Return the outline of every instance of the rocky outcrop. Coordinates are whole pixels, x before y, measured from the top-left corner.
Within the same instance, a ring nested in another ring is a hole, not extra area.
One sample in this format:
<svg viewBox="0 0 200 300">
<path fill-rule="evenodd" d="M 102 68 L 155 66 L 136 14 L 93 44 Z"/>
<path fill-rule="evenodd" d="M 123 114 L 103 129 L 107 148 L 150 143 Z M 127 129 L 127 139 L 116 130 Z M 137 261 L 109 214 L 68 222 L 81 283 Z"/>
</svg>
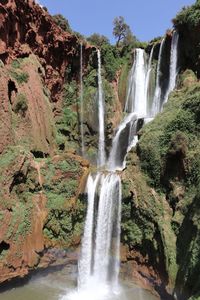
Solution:
<svg viewBox="0 0 200 300">
<path fill-rule="evenodd" d="M 136 149 L 138 157 L 134 153 L 129 155 L 127 168 L 123 173 L 123 185 L 122 238 L 123 244 L 128 245 L 126 259 L 130 263 L 135 264 L 135 269 L 139 273 L 135 278 L 143 276 L 142 285 L 152 284 L 158 293 L 163 296 L 176 295 L 180 299 L 198 298 L 199 294 L 199 278 L 198 274 L 199 266 L 199 227 L 198 223 L 199 217 L 199 173 L 200 167 L 199 112 L 200 86 L 192 71 L 187 71 L 180 76 L 180 89 L 173 92 L 163 110 L 152 122 L 144 126 L 140 133 L 140 139 Z"/>
<path fill-rule="evenodd" d="M 55 259 L 47 257 L 51 247 L 72 247 L 79 244 L 85 210 L 84 193 L 84 186 L 88 171 L 89 163 L 71 151 L 69 145 L 61 153 L 58 148 L 58 130 L 56 126 L 56 122 L 63 109 L 63 102 L 62 95 L 64 83 L 74 81 L 78 87 L 79 82 L 80 58 L 80 41 L 76 36 L 65 32 L 55 24 L 53 18 L 43 9 L 33 1 L 15 0 L 5 0 L 0 3 L 0 144 L 0 267 L 0 283 L 28 274 L 30 270 L 43 266 L 47 266 Z M 95 49 L 83 43 L 83 71 L 86 72 L 91 54 Z M 77 103 L 72 103 L 76 112 L 75 117 L 77 123 Z"/>
<path fill-rule="evenodd" d="M 60 27 L 56 25 L 51 16 L 33 0 L 25 0 L 7 0 L 1 1 L 0 8 L 0 59 L 7 64 L 17 58 L 29 57 L 30 53 L 34 53 L 38 58 L 45 71 L 44 77 L 45 83 L 51 93 L 51 100 L 57 102 L 59 101 L 67 69 L 70 69 L 70 76 L 78 79 L 80 59 L 80 42 L 76 36 L 63 31 Z M 83 46 L 84 66 L 86 67 L 88 63 L 89 57 L 94 48 L 84 44 Z M 57 103 L 56 107 L 60 106 Z"/>
<path fill-rule="evenodd" d="M 2 109 L 0 115 L 1 124 L 0 133 L 1 140 L 0 143 L 0 154 L 9 145 L 16 144 L 25 145 L 31 152 L 47 154 L 54 151 L 55 147 L 55 143 L 54 141 L 56 133 L 53 119 L 52 106 L 48 97 L 48 89 L 45 90 L 44 83 L 37 69 L 42 69 L 37 57 L 32 54 L 27 58 L 21 59 L 20 61 L 16 61 L 12 64 L 0 68 L 1 95 Z"/>
<path fill-rule="evenodd" d="M 151 187 L 147 184 L 145 177 L 141 172 L 140 165 L 137 155 L 133 152 L 128 155 L 127 167 L 122 174 L 123 195 L 122 214 L 122 230 L 123 256 L 124 268 L 131 267 L 130 276 L 145 288 L 152 290 L 162 297 L 169 297 L 172 292 L 175 282 L 177 266 L 176 265 L 176 255 L 175 251 L 176 245 L 176 237 L 171 226 L 171 220 L 173 212 L 168 203 L 164 195 L 160 195 Z"/>
<path fill-rule="evenodd" d="M 194 71 L 198 78 L 200 78 L 200 65 L 199 52 L 200 34 L 199 36 L 200 30 L 200 17 L 199 19 L 200 11 L 200 4 L 198 0 L 193 5 L 183 8 L 177 15 L 173 20 L 175 28 L 178 30 L 179 34 L 180 61 L 181 69 L 185 71 L 186 69 L 190 69 Z"/>
<path fill-rule="evenodd" d="M 80 241 L 80 235 L 82 231 L 82 226 L 84 218 L 85 204 L 79 197 L 84 191 L 84 184 L 88 171 L 88 163 L 77 156 L 66 154 L 62 156 L 56 156 L 51 159 L 35 160 L 32 154 L 28 154 L 22 147 L 18 146 L 9 148 L 1 158 L 0 165 L 1 169 L 0 186 L 1 193 L 0 196 L 0 266 L 1 270 L 0 279 L 0 283 L 7 281 L 15 277 L 22 277 L 28 274 L 29 271 L 38 267 L 47 267 L 52 261 L 52 259 L 43 258 L 47 250 L 52 247 L 65 246 L 76 246 Z"/>
</svg>

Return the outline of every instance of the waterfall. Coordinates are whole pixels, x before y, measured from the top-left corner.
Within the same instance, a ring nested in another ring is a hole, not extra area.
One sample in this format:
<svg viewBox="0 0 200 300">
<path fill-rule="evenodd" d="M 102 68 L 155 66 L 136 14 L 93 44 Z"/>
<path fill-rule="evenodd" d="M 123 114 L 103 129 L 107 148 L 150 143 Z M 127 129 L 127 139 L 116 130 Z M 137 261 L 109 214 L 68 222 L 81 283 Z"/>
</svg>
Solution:
<svg viewBox="0 0 200 300">
<path fill-rule="evenodd" d="M 146 116 L 147 110 L 146 96 L 145 87 L 145 82 L 147 70 L 147 65 L 146 61 L 145 52 L 143 49 L 136 49 L 135 52 L 135 59 L 129 77 L 128 85 L 128 89 L 125 107 L 125 112 L 131 113 L 133 112 L 137 114 L 138 116 L 142 117 Z"/>
<path fill-rule="evenodd" d="M 82 240 L 81 259 L 79 260 L 78 269 L 79 270 L 78 275 L 78 288 L 82 287 L 88 283 L 90 276 L 92 268 L 92 261 L 93 245 L 93 241 L 92 237 L 93 237 L 94 215 L 95 196 L 97 184 L 99 179 L 99 173 L 94 180 L 90 173 L 89 174 L 86 187 L 86 191 L 88 199 L 88 205 L 87 212 L 84 229 L 84 235 Z"/>
<path fill-rule="evenodd" d="M 137 124 L 137 116 L 135 113 L 131 113 L 127 115 L 119 126 L 113 141 L 108 162 L 108 166 L 109 170 L 113 171 L 117 169 L 118 170 L 123 170 L 125 166 L 125 158 L 128 150 L 133 144 L 134 138 L 136 134 L 136 129 L 135 124 Z"/>
<path fill-rule="evenodd" d="M 156 85 L 154 97 L 152 107 L 151 116 L 154 117 L 160 111 L 161 101 L 161 87 L 160 82 L 161 70 L 162 56 L 165 43 L 165 38 L 164 38 L 161 43 L 159 52 L 157 68 L 156 83 Z"/>
<path fill-rule="evenodd" d="M 173 33 L 171 45 L 170 62 L 169 79 L 169 83 L 167 91 L 165 95 L 164 103 L 167 102 L 170 92 L 174 90 L 176 83 L 176 79 L 178 71 L 178 47 L 179 35 L 176 30 Z"/>
<path fill-rule="evenodd" d="M 113 277 L 116 281 L 118 279 L 119 267 L 119 263 L 114 263 L 113 260 L 118 259 L 119 255 L 119 247 L 115 248 L 114 246 L 112 250 L 113 239 L 119 240 L 115 243 L 119 245 L 120 233 L 119 226 L 120 228 L 121 215 L 120 211 L 121 201 L 121 181 L 119 176 L 115 173 L 110 173 L 107 175 L 102 175 L 101 180 L 101 186 L 99 200 L 98 215 L 97 219 L 96 240 L 94 260 L 94 270 L 93 274 L 96 281 L 102 284 L 106 284 L 113 281 Z M 113 252 L 117 252 L 117 257 L 114 257 Z"/>
<path fill-rule="evenodd" d="M 149 90 L 150 74 L 151 76 L 154 47 L 153 46 L 148 62 L 144 50 L 140 49 L 135 49 L 135 59 L 129 75 L 128 86 L 125 108 L 126 115 L 116 131 L 108 159 L 106 163 L 105 146 L 104 117 L 104 107 L 101 72 L 101 60 L 100 51 L 97 52 L 98 58 L 98 104 L 99 130 L 98 163 L 99 171 L 95 174 L 89 174 L 86 187 L 87 199 L 87 211 L 82 242 L 81 254 L 78 266 L 78 290 L 69 295 L 63 297 L 62 299 L 79 300 L 85 299 L 90 300 L 102 300 L 113 299 L 113 295 L 120 292 L 118 280 L 120 265 L 120 234 L 121 212 L 121 200 L 122 196 L 121 179 L 117 171 L 122 170 L 125 166 L 127 153 L 137 142 L 136 134 L 140 119 L 144 119 L 144 124 L 150 120 L 148 112 Z M 153 100 L 152 115 L 154 116 L 160 110 L 161 92 L 160 76 L 161 70 L 161 63 L 165 39 L 163 39 L 160 48 L 157 70 L 155 94 Z M 169 87 L 175 84 L 175 78 L 176 71 L 174 58 L 177 54 L 175 50 L 171 50 L 170 81 Z M 172 45 L 172 49 L 175 49 L 176 41 L 175 36 Z M 101 169 L 102 165 L 108 168 L 103 172 Z"/>
<path fill-rule="evenodd" d="M 104 119 L 104 110 L 103 91 L 102 86 L 101 67 L 101 55 L 99 50 L 97 50 L 98 62 L 98 109 L 99 127 L 99 136 L 98 155 L 98 164 L 99 166 L 103 166 L 105 163 L 105 138 Z"/>
<path fill-rule="evenodd" d="M 146 79 L 145 82 L 145 97 L 147 105 L 147 116 L 150 116 L 151 108 L 152 103 L 151 102 L 152 99 L 151 98 L 150 91 L 149 93 L 150 82 L 152 70 L 152 62 L 153 58 L 154 50 L 155 45 L 154 44 L 151 50 L 148 64 Z"/>
<path fill-rule="evenodd" d="M 83 55 L 82 42 L 80 45 L 80 103 L 81 107 L 80 116 L 80 121 L 81 137 L 81 152 L 84 157 L 85 152 L 84 137 L 83 119 Z"/>
<path fill-rule="evenodd" d="M 121 180 L 118 174 L 114 172 L 110 172 L 105 174 L 99 172 L 94 178 L 90 174 L 88 177 L 86 189 L 88 200 L 88 205 L 84 231 L 82 242 L 81 256 L 79 261 L 78 270 L 78 291 L 62 298 L 63 299 L 76 299 L 99 300 L 108 299 L 108 296 L 118 293 L 119 289 L 118 279 L 120 264 L 120 241 L 121 207 Z"/>
</svg>

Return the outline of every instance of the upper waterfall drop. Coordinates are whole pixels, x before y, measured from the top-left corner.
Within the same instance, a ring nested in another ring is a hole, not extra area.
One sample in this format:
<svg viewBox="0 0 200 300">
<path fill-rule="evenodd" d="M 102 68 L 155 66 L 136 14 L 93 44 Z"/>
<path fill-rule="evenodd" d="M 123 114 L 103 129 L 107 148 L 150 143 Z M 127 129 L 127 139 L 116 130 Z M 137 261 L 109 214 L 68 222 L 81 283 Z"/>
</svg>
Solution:
<svg viewBox="0 0 200 300">
<path fill-rule="evenodd" d="M 150 117 L 151 115 L 151 110 L 153 98 L 150 91 L 150 83 L 152 71 L 153 70 L 152 66 L 154 51 L 155 46 L 154 44 L 151 50 L 149 58 L 147 71 L 145 83 L 145 96 L 147 103 L 147 117 Z"/>
<path fill-rule="evenodd" d="M 104 107 L 103 90 L 102 86 L 101 67 L 101 55 L 100 50 L 97 50 L 98 62 L 98 110 L 99 128 L 99 135 L 98 154 L 98 166 L 102 166 L 105 165 L 106 156 L 105 153 L 105 130 L 104 111 Z"/>
<path fill-rule="evenodd" d="M 171 48 L 170 57 L 170 61 L 169 78 L 169 82 L 167 91 L 165 96 L 164 103 L 167 102 L 170 92 L 173 91 L 176 85 L 176 80 L 178 72 L 178 49 L 179 35 L 177 31 L 174 31 L 172 37 Z"/>
<path fill-rule="evenodd" d="M 156 81 L 156 85 L 154 97 L 152 105 L 151 113 L 151 117 L 155 117 L 156 114 L 160 112 L 161 106 L 161 86 L 160 82 L 161 70 L 161 65 L 163 56 L 163 52 L 165 43 L 165 38 L 163 38 L 160 46 L 158 59 L 157 70 Z"/>
<path fill-rule="evenodd" d="M 145 117 L 147 113 L 146 93 L 145 89 L 145 85 L 147 70 L 147 61 L 145 56 L 145 52 L 144 50 L 139 48 L 135 50 L 135 58 L 134 63 L 131 70 L 128 81 L 128 89 L 125 107 L 124 111 L 130 113 L 134 112 L 135 113 L 140 117 Z"/>
</svg>

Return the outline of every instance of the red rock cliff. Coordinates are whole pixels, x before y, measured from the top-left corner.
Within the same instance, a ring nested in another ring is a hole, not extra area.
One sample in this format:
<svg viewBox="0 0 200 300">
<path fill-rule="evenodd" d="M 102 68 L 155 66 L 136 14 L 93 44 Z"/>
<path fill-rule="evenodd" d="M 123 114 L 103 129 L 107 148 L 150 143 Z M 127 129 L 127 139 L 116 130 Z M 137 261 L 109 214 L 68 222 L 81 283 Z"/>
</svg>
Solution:
<svg viewBox="0 0 200 300">
<path fill-rule="evenodd" d="M 70 64 L 75 77 L 77 76 L 79 69 L 80 42 L 76 36 L 63 31 L 60 27 L 55 24 L 52 17 L 43 9 L 32 0 L 2 0 L 0 4 L 0 58 L 4 63 L 8 63 L 17 58 L 27 57 L 33 52 L 39 59 L 41 64 L 45 70 L 45 82 L 51 92 L 53 102 L 54 101 L 58 101 L 64 79 L 66 67 Z M 87 64 L 89 56 L 94 49 L 93 47 L 83 45 L 83 49 L 84 63 Z"/>
</svg>

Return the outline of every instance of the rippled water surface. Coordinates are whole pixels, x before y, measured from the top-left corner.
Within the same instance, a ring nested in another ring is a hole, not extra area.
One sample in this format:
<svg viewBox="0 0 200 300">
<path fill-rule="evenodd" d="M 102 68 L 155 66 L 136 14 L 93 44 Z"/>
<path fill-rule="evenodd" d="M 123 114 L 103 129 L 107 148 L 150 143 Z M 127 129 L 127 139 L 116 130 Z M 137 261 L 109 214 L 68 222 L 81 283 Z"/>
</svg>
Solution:
<svg viewBox="0 0 200 300">
<path fill-rule="evenodd" d="M 13 288 L 9 290 L 0 293 L 0 300 L 59 300 L 63 298 L 66 299 L 72 299 L 88 300 L 88 296 L 83 293 L 79 295 L 76 291 L 76 266 L 67 266 L 61 270 L 52 272 L 42 272 L 42 274 L 33 275 L 27 283 L 22 286 Z M 156 298 L 149 293 L 139 288 L 133 284 L 130 284 L 126 282 L 121 282 L 120 294 L 105 296 L 99 300 L 156 300 Z M 97 293 L 94 294 L 93 300 L 97 298 Z"/>
</svg>

